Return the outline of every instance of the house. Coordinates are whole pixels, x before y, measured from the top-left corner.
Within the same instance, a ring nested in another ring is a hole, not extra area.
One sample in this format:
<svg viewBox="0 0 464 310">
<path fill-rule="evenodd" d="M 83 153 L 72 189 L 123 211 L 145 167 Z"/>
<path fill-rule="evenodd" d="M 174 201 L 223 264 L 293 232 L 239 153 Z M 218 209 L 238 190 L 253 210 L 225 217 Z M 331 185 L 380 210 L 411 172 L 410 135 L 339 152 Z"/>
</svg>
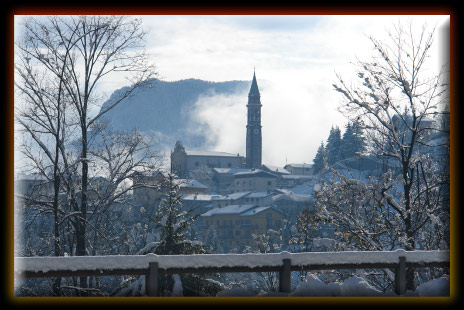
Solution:
<svg viewBox="0 0 464 310">
<path fill-rule="evenodd" d="M 221 208 L 229 205 L 242 204 L 242 198 L 252 193 L 249 191 L 245 191 L 243 192 L 236 192 L 224 195 L 216 195 L 213 200 L 212 203 L 213 208 Z"/>
<path fill-rule="evenodd" d="M 243 205 L 231 205 L 221 208 L 214 208 L 200 215 L 198 222 L 198 226 L 200 230 L 202 238 L 205 240 L 210 229 L 215 229 L 219 240 L 222 241 L 226 250 L 230 250 L 235 248 L 242 249 L 246 246 L 254 246 L 252 234 L 266 234 L 268 229 L 272 229 L 276 230 L 280 228 L 284 218 L 284 214 L 272 206 L 262 206 L 249 204 Z"/>
<path fill-rule="evenodd" d="M 263 206 L 272 204 L 272 197 L 273 193 L 267 192 L 256 192 L 247 191 L 243 192 L 237 192 L 225 195 L 218 195 L 213 198 L 212 203 L 213 208 L 221 208 L 229 205 L 240 204 L 251 204 Z"/>
<path fill-rule="evenodd" d="M 284 168 L 282 167 L 274 166 L 266 164 L 263 164 L 259 169 L 276 175 L 279 176 L 286 175 L 290 175 L 290 172 Z"/>
<path fill-rule="evenodd" d="M 298 185 L 300 185 L 312 179 L 312 176 L 310 175 L 297 175 L 291 174 L 289 175 L 282 175 L 280 183 L 281 187 L 292 187 Z"/>
<path fill-rule="evenodd" d="M 201 194 L 205 193 L 208 189 L 208 187 L 196 180 L 192 179 L 175 179 L 174 182 L 175 184 L 179 185 L 179 192 L 182 194 Z"/>
<path fill-rule="evenodd" d="M 201 214 L 205 213 L 213 208 L 212 202 L 218 195 L 202 194 L 182 194 L 183 210 L 188 211 L 193 210 L 193 215 Z"/>
<path fill-rule="evenodd" d="M 234 192 L 234 174 L 241 172 L 251 172 L 251 169 L 239 168 L 212 168 L 212 180 L 215 186 L 215 191 L 220 194 L 226 194 Z"/>
<path fill-rule="evenodd" d="M 282 178 L 289 175 L 291 175 L 289 171 L 282 167 L 274 166 L 266 164 L 263 164 L 259 169 L 277 176 L 276 183 L 276 187 L 281 187 L 286 186 L 286 181 Z"/>
<path fill-rule="evenodd" d="M 275 189 L 277 185 L 277 176 L 271 173 L 258 169 L 247 172 L 240 172 L 234 174 L 234 188 L 235 192 L 247 191 L 262 192 L 266 192 Z"/>
<path fill-rule="evenodd" d="M 156 199 L 157 199 L 162 191 L 161 185 L 166 179 L 166 173 L 159 171 L 155 171 L 150 173 L 135 173 L 132 178 L 133 184 L 133 200 L 135 204 L 145 206 L 154 204 Z"/>
<path fill-rule="evenodd" d="M 313 165 L 304 163 L 302 164 L 293 163 L 291 164 L 287 164 L 287 165 L 283 167 L 293 175 L 312 175 L 313 173 Z"/>
<path fill-rule="evenodd" d="M 17 176 L 14 182 L 14 193 L 20 195 L 27 197 L 39 198 L 41 196 L 46 195 L 50 195 L 53 190 L 53 183 L 49 182 L 45 175 L 38 174 L 21 174 Z"/>
</svg>

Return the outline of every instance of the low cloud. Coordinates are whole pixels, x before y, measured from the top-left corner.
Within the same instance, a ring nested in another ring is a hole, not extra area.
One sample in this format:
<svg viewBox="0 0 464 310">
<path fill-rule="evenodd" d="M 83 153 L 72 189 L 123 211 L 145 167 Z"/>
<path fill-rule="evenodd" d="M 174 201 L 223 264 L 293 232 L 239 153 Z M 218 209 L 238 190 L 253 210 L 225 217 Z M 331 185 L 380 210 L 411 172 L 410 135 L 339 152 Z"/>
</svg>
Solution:
<svg viewBox="0 0 464 310">
<path fill-rule="evenodd" d="M 270 80 L 257 78 L 261 95 L 262 111 L 263 163 L 279 166 L 284 166 L 286 162 L 311 163 L 314 157 L 322 137 L 326 138 L 332 125 L 343 125 L 344 119 L 342 115 L 334 118 L 333 113 L 336 108 L 336 93 L 333 99 L 328 101 L 326 93 L 331 84 L 326 82 L 321 78 L 320 84 L 313 84 L 303 77 L 295 78 L 295 72 L 281 72 L 279 77 L 274 76 Z M 247 91 L 230 95 L 226 95 L 211 93 L 198 99 L 192 111 L 192 121 L 191 130 L 206 137 L 208 149 L 245 155 L 246 145 L 246 105 L 248 101 Z"/>
<path fill-rule="evenodd" d="M 192 110 L 192 122 L 189 129 L 195 134 L 203 135 L 206 139 L 206 143 L 205 147 L 209 150 L 222 151 L 224 152 L 245 154 L 246 120 L 247 92 L 236 93 L 231 95 L 217 94 L 213 92 L 199 97 Z"/>
</svg>

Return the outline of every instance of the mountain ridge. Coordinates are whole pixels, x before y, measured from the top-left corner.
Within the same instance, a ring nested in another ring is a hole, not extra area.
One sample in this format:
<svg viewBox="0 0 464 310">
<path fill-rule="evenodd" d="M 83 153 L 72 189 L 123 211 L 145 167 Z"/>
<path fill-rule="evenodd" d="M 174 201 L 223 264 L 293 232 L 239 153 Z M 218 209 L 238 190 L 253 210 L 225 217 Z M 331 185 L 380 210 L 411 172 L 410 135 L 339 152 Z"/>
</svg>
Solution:
<svg viewBox="0 0 464 310">
<path fill-rule="evenodd" d="M 104 114 L 103 119 L 107 121 L 110 129 L 120 131 L 131 130 L 135 129 L 147 135 L 156 136 L 164 147 L 173 146 L 176 140 L 181 140 L 187 149 L 200 149 L 208 147 L 206 138 L 200 134 L 201 130 L 197 130 L 200 123 L 195 121 L 194 114 L 195 105 L 201 96 L 229 95 L 238 94 L 246 94 L 252 82 L 238 80 L 219 82 L 214 82 L 191 78 L 177 81 L 166 81 L 155 79 L 147 81 L 152 86 L 138 88 L 127 98 L 122 101 L 108 112 Z M 114 91 L 110 97 L 103 105 L 101 109 L 103 109 L 116 100 L 127 87 L 123 87 Z"/>
</svg>

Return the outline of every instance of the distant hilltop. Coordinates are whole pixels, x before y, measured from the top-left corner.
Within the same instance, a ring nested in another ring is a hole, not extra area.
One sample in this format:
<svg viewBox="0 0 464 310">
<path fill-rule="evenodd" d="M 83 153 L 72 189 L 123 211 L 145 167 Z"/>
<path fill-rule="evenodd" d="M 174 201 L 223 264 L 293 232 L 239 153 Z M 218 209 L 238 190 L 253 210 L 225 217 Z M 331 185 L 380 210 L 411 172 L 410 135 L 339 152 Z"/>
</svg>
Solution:
<svg viewBox="0 0 464 310">
<path fill-rule="evenodd" d="M 192 126 L 197 126 L 192 112 L 200 96 L 228 95 L 244 93 L 244 104 L 246 104 L 246 95 L 252 81 L 236 81 L 214 82 L 191 79 L 170 82 L 154 79 L 151 87 L 142 87 L 134 91 L 132 95 L 120 103 L 105 115 L 110 127 L 116 130 L 129 130 L 136 129 L 146 134 L 156 137 L 163 146 L 173 146 L 176 140 L 181 139 L 185 146 L 191 149 L 201 149 L 206 147 L 206 137 L 201 136 L 197 130 L 192 130 Z M 112 103 L 125 88 L 121 88 L 115 91 L 101 109 Z"/>
</svg>

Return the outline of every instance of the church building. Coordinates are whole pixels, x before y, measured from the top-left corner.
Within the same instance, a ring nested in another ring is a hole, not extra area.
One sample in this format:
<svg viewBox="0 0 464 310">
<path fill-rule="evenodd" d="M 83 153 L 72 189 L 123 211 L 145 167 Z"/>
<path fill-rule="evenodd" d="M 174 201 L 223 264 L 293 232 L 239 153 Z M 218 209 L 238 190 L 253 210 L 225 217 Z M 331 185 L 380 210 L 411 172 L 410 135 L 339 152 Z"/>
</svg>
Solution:
<svg viewBox="0 0 464 310">
<path fill-rule="evenodd" d="M 257 83 L 255 72 L 254 73 L 252 83 L 248 94 L 246 136 L 246 159 L 238 154 L 233 154 L 222 152 L 200 151 L 192 151 L 186 150 L 180 141 L 177 141 L 174 149 L 171 153 L 171 171 L 181 177 L 188 177 L 188 172 L 201 168 L 205 168 L 250 169 L 259 169 L 262 165 L 262 150 L 261 117 L 261 108 L 260 95 Z"/>
</svg>

